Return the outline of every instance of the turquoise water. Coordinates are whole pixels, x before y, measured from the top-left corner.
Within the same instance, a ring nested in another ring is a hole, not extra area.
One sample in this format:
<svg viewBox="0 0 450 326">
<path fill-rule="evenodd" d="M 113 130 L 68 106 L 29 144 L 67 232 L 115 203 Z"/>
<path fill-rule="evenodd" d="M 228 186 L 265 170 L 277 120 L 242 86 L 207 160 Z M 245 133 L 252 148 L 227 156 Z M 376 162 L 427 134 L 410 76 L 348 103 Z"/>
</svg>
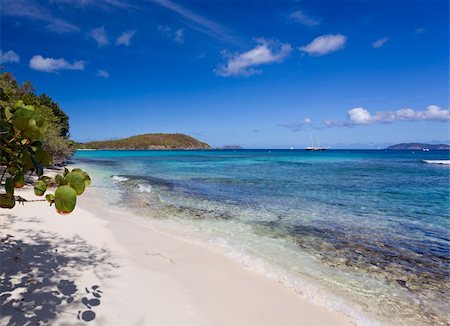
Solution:
<svg viewBox="0 0 450 326">
<path fill-rule="evenodd" d="M 73 162 L 83 165 L 92 174 L 97 190 L 109 189 L 107 199 L 180 233 L 216 246 L 246 265 L 290 287 L 308 299 L 350 316 L 360 323 L 414 324 L 449 325 L 449 249 L 450 165 L 432 163 L 449 159 L 449 152 L 334 150 L 322 152 L 309 152 L 298 150 L 257 150 L 215 151 L 77 151 Z"/>
</svg>

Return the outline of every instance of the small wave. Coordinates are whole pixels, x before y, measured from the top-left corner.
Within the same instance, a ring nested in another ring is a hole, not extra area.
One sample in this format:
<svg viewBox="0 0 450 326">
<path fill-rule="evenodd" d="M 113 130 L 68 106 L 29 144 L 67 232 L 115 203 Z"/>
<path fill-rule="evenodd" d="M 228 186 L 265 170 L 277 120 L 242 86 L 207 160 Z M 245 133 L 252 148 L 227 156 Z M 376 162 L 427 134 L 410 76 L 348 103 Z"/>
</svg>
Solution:
<svg viewBox="0 0 450 326">
<path fill-rule="evenodd" d="M 151 193 L 152 191 L 152 186 L 150 185 L 146 185 L 138 184 L 138 192 L 141 193 Z"/>
<path fill-rule="evenodd" d="M 128 178 L 120 176 L 113 175 L 112 178 L 114 180 L 120 182 L 124 182 L 129 180 Z"/>
<path fill-rule="evenodd" d="M 450 165 L 450 160 L 423 160 L 424 163 L 432 164 L 449 165 Z"/>
</svg>

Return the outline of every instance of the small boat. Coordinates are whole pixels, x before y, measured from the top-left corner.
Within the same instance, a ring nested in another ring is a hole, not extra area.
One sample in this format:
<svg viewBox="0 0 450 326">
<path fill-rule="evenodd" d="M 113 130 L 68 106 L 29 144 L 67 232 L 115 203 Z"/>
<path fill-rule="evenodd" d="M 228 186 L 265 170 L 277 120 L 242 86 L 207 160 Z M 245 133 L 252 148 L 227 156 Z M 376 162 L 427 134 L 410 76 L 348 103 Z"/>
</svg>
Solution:
<svg viewBox="0 0 450 326">
<path fill-rule="evenodd" d="M 428 152 L 431 150 L 428 148 L 423 148 L 422 151 L 424 152 Z"/>
<path fill-rule="evenodd" d="M 327 148 L 321 147 L 320 148 L 320 144 L 318 136 L 317 137 L 317 146 L 314 145 L 314 143 L 312 135 L 310 133 L 311 139 L 311 145 L 313 146 L 309 146 L 304 149 L 307 151 L 323 151 L 327 150 Z"/>
</svg>

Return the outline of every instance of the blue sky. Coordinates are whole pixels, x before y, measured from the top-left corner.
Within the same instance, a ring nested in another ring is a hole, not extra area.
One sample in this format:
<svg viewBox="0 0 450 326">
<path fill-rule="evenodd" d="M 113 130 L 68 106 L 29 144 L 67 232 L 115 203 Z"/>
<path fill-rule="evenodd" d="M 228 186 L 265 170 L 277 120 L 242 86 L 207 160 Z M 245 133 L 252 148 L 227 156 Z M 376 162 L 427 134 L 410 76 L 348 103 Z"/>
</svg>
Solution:
<svg viewBox="0 0 450 326">
<path fill-rule="evenodd" d="M 214 146 L 236 144 L 246 147 L 304 147 L 310 144 L 310 133 L 319 136 L 322 144 L 336 148 L 349 147 L 375 148 L 398 142 L 449 142 L 449 5 L 447 0 L 398 1 L 243 1 L 115 0 L 1 0 L 1 28 L 0 61 L 7 71 L 12 71 L 20 81 L 31 80 L 38 91 L 50 94 L 70 116 L 72 138 L 79 141 L 108 139 L 153 132 L 179 132 L 189 134 Z"/>
</svg>

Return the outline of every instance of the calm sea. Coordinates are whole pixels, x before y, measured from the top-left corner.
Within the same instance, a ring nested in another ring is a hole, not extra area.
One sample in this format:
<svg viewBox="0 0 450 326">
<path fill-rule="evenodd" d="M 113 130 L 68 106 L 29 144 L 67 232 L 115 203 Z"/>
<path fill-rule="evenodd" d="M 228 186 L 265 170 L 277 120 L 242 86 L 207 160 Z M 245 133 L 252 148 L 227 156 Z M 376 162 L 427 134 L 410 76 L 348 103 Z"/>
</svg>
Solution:
<svg viewBox="0 0 450 326">
<path fill-rule="evenodd" d="M 361 324 L 385 323 L 395 325 L 449 325 L 449 295 L 450 165 L 436 164 L 436 161 L 449 160 L 449 151 L 330 150 L 322 152 L 308 152 L 301 150 L 213 150 L 209 151 L 77 151 L 73 161 L 88 170 L 94 179 L 94 188 L 105 201 L 140 215 L 150 223 L 155 223 L 177 234 L 213 246 L 243 263 L 247 267 L 277 280 L 308 299 L 350 316 Z"/>
</svg>

